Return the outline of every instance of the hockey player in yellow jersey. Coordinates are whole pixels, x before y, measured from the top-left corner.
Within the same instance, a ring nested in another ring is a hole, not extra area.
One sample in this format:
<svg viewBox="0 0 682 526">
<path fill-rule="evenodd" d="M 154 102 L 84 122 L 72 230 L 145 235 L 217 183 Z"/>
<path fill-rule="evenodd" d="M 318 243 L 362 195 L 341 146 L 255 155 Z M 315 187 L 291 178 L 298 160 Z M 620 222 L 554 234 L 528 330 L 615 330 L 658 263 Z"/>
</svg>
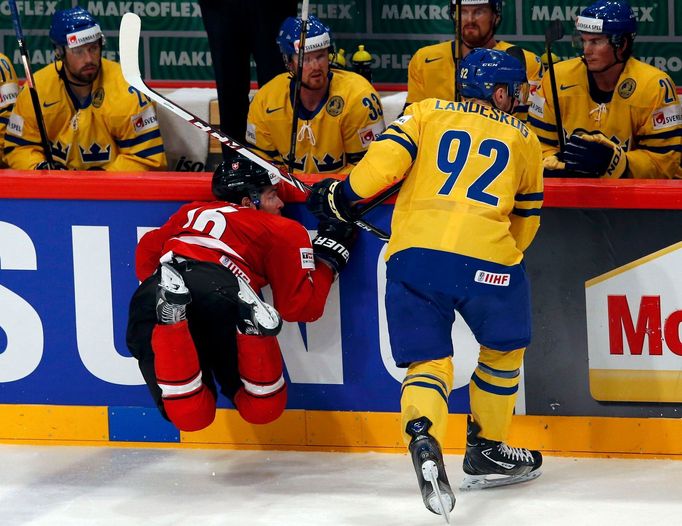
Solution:
<svg viewBox="0 0 682 526">
<path fill-rule="evenodd" d="M 403 181 L 395 206 L 387 251 L 386 313 L 393 356 L 398 366 L 408 368 L 401 392 L 402 430 L 410 451 L 426 507 L 435 513 L 451 510 L 455 499 L 446 476 L 440 447 L 446 434 L 449 395 L 453 381 L 451 332 L 456 310 L 465 320 L 481 346 L 478 365 L 470 383 L 471 412 L 464 463 L 464 489 L 522 482 L 540 475 L 541 453 L 505 445 L 517 394 L 523 355 L 530 340 L 531 324 L 529 287 L 522 256 L 537 232 L 543 195 L 541 146 L 536 136 L 523 122 L 509 114 L 527 95 L 526 74 L 520 62 L 506 53 L 488 49 L 475 49 L 463 59 L 460 71 L 462 102 L 428 99 L 411 105 L 371 146 L 367 154 L 344 182 L 328 179 L 315 184 L 307 203 L 314 215 L 350 220 L 355 216 L 354 203 L 398 182 Z"/>
<path fill-rule="evenodd" d="M 17 97 L 19 92 L 18 79 L 14 68 L 8 57 L 0 53 L 0 168 L 5 167 L 2 160 L 3 154 L 3 150 L 2 146 L 6 128 Z"/>
<path fill-rule="evenodd" d="M 508 52 L 519 59 L 522 53 L 525 60 L 526 73 L 532 92 L 539 85 L 542 74 L 540 58 L 532 53 L 507 42 L 495 40 L 495 32 L 501 21 L 502 0 L 461 0 L 462 40 L 461 52 L 463 58 L 474 48 L 483 47 Z M 455 101 L 455 41 L 447 41 L 421 48 L 413 55 L 408 68 L 408 90 L 406 105 L 431 97 Z M 515 110 L 520 118 L 526 119 L 527 108 L 525 103 Z M 450 0 L 450 16 L 454 20 L 456 0 Z"/>
<path fill-rule="evenodd" d="M 89 12 L 80 7 L 57 11 L 53 16 L 49 36 L 55 47 L 55 62 L 39 70 L 34 76 L 46 130 L 56 168 L 78 170 L 138 171 L 166 169 L 166 159 L 155 110 L 153 103 L 128 85 L 123 76 L 119 65 L 101 57 L 104 37 L 99 25 Z M 11 168 L 27 170 L 49 168 L 44 151 L 29 91 L 25 87 L 19 95 L 9 121 L 5 138 L 4 159 Z"/>
<path fill-rule="evenodd" d="M 666 73 L 631 56 L 637 24 L 633 11 L 625 0 L 599 0 L 582 11 L 575 24 L 584 56 L 557 63 L 555 67 L 559 111 L 566 143 L 564 152 L 560 153 L 555 104 L 548 75 L 544 76 L 541 88 L 531 99 L 529 122 L 542 143 L 547 176 L 659 178 L 682 178 L 680 165 L 682 154 L 682 109 L 678 101 L 674 83 Z"/>
<path fill-rule="evenodd" d="M 383 110 L 378 94 L 367 80 L 356 73 L 329 69 L 329 51 L 331 47 L 330 29 L 314 16 L 309 16 L 298 116 L 297 138 L 293 173 L 346 173 L 360 160 L 375 137 L 384 130 Z M 301 19 L 289 17 L 282 23 L 278 43 L 290 72 L 275 77 L 257 92 L 250 106 L 247 122 L 247 142 L 262 156 L 278 164 L 287 165 L 290 151 L 293 114 L 294 80 L 291 75 L 297 72 L 297 56 Z"/>
</svg>

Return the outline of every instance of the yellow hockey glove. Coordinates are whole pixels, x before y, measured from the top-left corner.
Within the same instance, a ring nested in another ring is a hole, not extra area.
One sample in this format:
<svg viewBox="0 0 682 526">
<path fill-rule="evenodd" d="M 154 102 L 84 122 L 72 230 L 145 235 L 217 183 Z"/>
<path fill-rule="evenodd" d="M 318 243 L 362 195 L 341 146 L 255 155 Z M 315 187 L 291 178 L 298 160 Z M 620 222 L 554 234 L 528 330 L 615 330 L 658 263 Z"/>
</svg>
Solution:
<svg viewBox="0 0 682 526">
<path fill-rule="evenodd" d="M 563 156 L 567 169 L 579 173 L 595 177 L 618 178 L 625 176 L 628 168 L 626 153 L 621 147 L 600 133 L 590 134 L 585 133 L 572 135 L 566 145 L 566 149 Z"/>
</svg>

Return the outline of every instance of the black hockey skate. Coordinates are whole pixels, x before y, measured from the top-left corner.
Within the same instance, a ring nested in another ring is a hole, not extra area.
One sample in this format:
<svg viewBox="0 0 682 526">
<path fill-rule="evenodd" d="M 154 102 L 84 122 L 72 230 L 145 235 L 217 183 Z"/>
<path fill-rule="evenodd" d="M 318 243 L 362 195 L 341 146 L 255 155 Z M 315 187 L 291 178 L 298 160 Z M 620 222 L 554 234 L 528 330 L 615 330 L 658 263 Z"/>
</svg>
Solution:
<svg viewBox="0 0 682 526">
<path fill-rule="evenodd" d="M 436 439 L 427 432 L 433 423 L 426 416 L 409 421 L 406 427 L 406 431 L 412 438 L 408 446 L 416 473 L 424 504 L 428 510 L 443 517 L 449 525 L 449 515 L 455 504 L 455 498 L 446 475 L 441 449 Z"/>
<path fill-rule="evenodd" d="M 157 288 L 156 301 L 156 313 L 159 324 L 173 324 L 186 319 L 186 305 L 191 302 L 191 296 L 189 290 L 186 286 L 182 277 L 178 271 L 166 263 L 162 263 L 160 273 L 160 281 Z"/>
<path fill-rule="evenodd" d="M 460 490 L 479 489 L 515 484 L 534 479 L 541 475 L 542 456 L 540 452 L 523 448 L 513 448 L 502 442 L 489 440 L 479 437 L 480 426 L 469 416 L 467 430 L 467 444 L 463 464 L 465 475 Z"/>
</svg>

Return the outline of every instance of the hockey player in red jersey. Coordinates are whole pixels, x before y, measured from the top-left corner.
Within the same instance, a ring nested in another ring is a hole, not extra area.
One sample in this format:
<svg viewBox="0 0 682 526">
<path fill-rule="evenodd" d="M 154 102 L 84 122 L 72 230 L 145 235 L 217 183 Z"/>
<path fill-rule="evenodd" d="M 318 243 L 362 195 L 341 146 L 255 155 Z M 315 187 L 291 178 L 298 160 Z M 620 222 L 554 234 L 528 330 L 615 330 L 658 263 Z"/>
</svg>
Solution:
<svg viewBox="0 0 682 526">
<path fill-rule="evenodd" d="M 299 223 L 281 216 L 282 202 L 266 170 L 243 158 L 221 164 L 213 175 L 212 189 L 217 201 L 189 203 L 181 207 L 163 226 L 144 235 L 136 250 L 136 272 L 141 284 L 131 300 L 126 344 L 137 361 L 160 412 L 180 430 L 191 431 L 206 428 L 215 418 L 217 390 L 231 400 L 244 420 L 257 424 L 269 423 L 279 417 L 286 405 L 287 392 L 280 350 L 275 336 L 281 328 L 281 318 L 288 321 L 311 322 L 322 316 L 327 296 L 334 279 L 347 262 L 355 234 L 353 227 L 341 222 L 321 222 L 312 245 L 307 230 Z M 257 291 L 269 284 L 272 288 L 274 308 L 261 300 Z"/>
</svg>

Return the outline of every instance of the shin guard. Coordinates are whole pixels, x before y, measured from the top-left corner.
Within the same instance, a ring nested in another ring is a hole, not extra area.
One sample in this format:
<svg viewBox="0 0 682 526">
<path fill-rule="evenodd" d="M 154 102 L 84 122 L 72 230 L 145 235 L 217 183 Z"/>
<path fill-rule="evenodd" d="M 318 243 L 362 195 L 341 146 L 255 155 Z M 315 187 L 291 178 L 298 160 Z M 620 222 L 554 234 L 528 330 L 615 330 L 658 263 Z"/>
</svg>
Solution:
<svg viewBox="0 0 682 526">
<path fill-rule="evenodd" d="M 216 403 L 214 396 L 202 381 L 202 374 L 195 346 L 189 331 L 187 320 L 169 325 L 155 325 L 152 335 L 152 346 L 155 357 L 155 371 L 158 385 L 161 389 L 164 408 L 168 417 L 177 428 L 183 431 L 194 431 L 205 428 L 212 423 L 215 417 Z"/>
<path fill-rule="evenodd" d="M 469 389 L 472 416 L 481 429 L 480 436 L 489 440 L 503 442 L 507 440 L 520 380 L 520 368 L 522 364 L 525 348 L 509 351 L 499 351 L 481 347 L 478 365 L 472 376 Z"/>
<path fill-rule="evenodd" d="M 421 417 L 427 417 L 431 423 L 430 434 L 442 445 L 447 429 L 448 399 L 452 386 L 454 373 L 451 357 L 441 359 L 412 363 L 409 367 L 401 388 L 401 426 L 405 443 L 409 444 L 411 438 L 405 431 L 407 423 Z"/>
<path fill-rule="evenodd" d="M 249 336 L 237 333 L 238 361 L 239 373 L 243 384 L 235 396 L 234 402 L 236 407 L 243 419 L 250 423 L 257 424 L 265 424 L 273 421 L 279 417 L 285 409 L 287 397 L 287 386 L 283 376 L 283 362 L 277 339 L 273 336 Z"/>
</svg>

